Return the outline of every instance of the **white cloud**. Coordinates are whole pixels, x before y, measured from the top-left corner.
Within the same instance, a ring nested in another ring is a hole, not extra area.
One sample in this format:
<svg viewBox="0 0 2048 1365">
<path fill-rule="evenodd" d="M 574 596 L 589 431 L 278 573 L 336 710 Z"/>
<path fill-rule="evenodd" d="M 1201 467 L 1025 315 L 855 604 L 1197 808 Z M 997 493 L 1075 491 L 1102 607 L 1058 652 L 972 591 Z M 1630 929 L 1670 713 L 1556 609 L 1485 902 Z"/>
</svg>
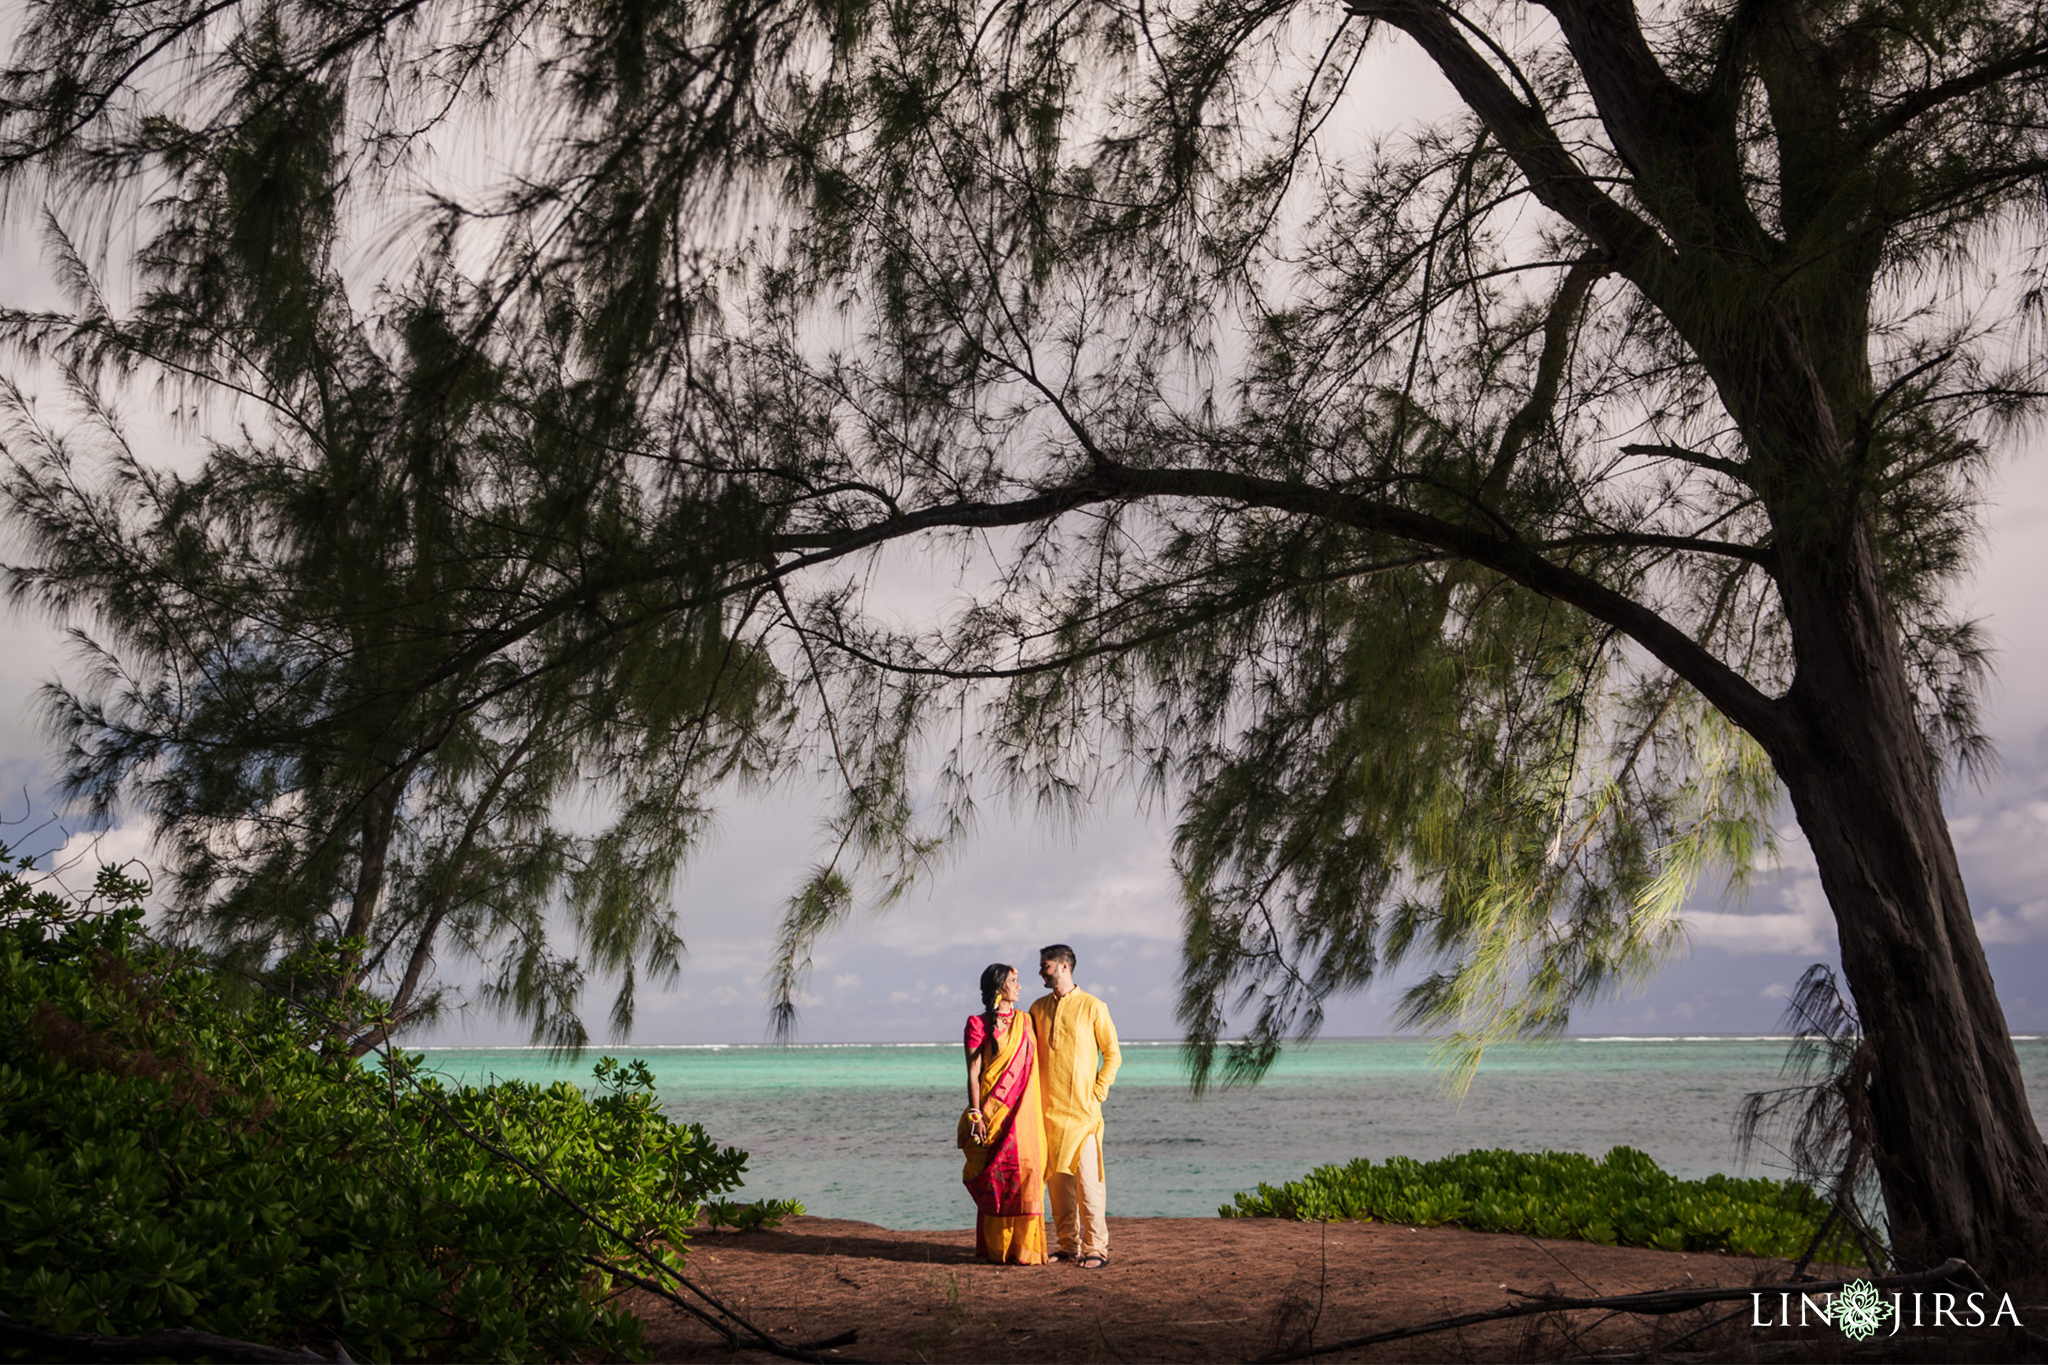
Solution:
<svg viewBox="0 0 2048 1365">
<path fill-rule="evenodd" d="M 165 896 L 156 889 L 163 881 L 152 855 L 152 838 L 145 826 L 137 821 L 104 831 L 70 833 L 56 850 L 38 859 L 37 866 L 74 898 L 83 898 L 91 892 L 102 867 L 112 865 L 129 877 L 149 883 L 154 890 L 142 901 L 146 910 L 154 912 L 162 908 Z"/>
<path fill-rule="evenodd" d="M 1979 937 L 1985 944 L 2018 944 L 2048 941 L 2048 901 L 2034 901 L 2016 907 L 2009 911 L 1995 909 L 1979 917 L 1976 922 Z"/>
<path fill-rule="evenodd" d="M 1180 915 L 1162 822 L 1133 813 L 1120 801 L 1109 801 L 1099 810 L 1097 821 L 1069 836 L 1034 828 L 1022 819 L 993 817 L 984 821 L 982 832 L 959 848 L 952 864 L 883 916 L 848 926 L 839 933 L 910 956 L 927 956 L 970 945 L 984 946 L 1007 961 L 1047 942 L 1109 937 L 1178 943 Z"/>
<path fill-rule="evenodd" d="M 1817 955 L 1832 950 L 1835 937 L 1833 919 L 1817 876 L 1789 868 L 1778 877 L 1775 892 L 1782 909 L 1760 913 L 1735 910 L 1687 911 L 1683 918 L 1688 940 L 1695 946 L 1716 948 L 1735 953 L 1791 953 Z M 1786 863 L 1793 864 L 1792 847 L 1811 862 L 1803 840 L 1788 841 Z"/>
</svg>

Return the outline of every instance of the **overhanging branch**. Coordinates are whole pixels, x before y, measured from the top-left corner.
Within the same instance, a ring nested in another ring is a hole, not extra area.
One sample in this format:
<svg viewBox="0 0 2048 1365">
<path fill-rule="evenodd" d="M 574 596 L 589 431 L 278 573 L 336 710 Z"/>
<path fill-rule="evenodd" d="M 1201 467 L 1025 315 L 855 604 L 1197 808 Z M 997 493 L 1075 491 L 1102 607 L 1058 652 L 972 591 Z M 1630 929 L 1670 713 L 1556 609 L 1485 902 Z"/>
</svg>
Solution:
<svg viewBox="0 0 2048 1365">
<path fill-rule="evenodd" d="M 813 639 L 861 663 L 889 673 L 954 681 L 1006 681 L 1062 670 L 1098 657 L 1140 649 L 1180 634 L 1194 622 L 1212 620 L 1284 594 L 1340 581 L 1347 581 L 1446 561 L 1450 556 L 1434 553 L 1417 553 L 1393 560 L 1354 565 L 1327 573 L 1276 584 L 1262 591 L 1249 591 L 1199 604 L 1185 615 L 1170 618 L 1165 623 L 1118 638 L 1104 638 L 1015 666 L 962 667 L 939 664 L 914 664 L 886 658 L 858 642 L 805 625 L 790 614 L 791 628 L 804 640 Z"/>
<path fill-rule="evenodd" d="M 1100 459 L 1087 475 L 1010 503 L 966 502 L 934 506 L 863 527 L 777 538 L 775 549 L 809 548 L 804 562 L 818 563 L 927 529 L 1021 525 L 1049 519 L 1089 505 L 1150 499 L 1185 498 L 1267 508 L 1383 535 L 1471 562 L 1541 595 L 1576 608 L 1626 634 L 1697 689 L 1711 703 L 1771 750 L 1782 740 L 1785 721 L 1778 703 L 1653 609 L 1576 570 L 1546 558 L 1536 544 L 1459 525 L 1409 507 L 1361 495 L 1220 470 L 1197 468 L 1144 469 Z M 1662 548 L 1733 552 L 1725 542 L 1688 543 L 1684 538 Z M 799 561 L 777 566 L 785 573 Z"/>
</svg>

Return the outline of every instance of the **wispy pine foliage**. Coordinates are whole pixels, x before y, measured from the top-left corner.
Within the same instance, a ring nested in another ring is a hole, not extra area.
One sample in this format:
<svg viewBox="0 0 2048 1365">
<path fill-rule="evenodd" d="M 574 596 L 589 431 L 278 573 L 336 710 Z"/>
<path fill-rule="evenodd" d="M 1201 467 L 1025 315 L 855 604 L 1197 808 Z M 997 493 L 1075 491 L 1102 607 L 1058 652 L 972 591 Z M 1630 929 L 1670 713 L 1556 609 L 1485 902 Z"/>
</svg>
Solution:
<svg viewBox="0 0 2048 1365">
<path fill-rule="evenodd" d="M 673 978 L 680 948 L 670 896 L 675 871 L 708 820 L 705 792 L 768 761 L 788 720 L 779 677 L 746 620 L 763 595 L 732 597 L 733 565 L 757 542 L 761 513 L 741 486 L 705 483 L 679 454 L 691 441 L 638 359 L 608 367 L 587 354 L 592 301 L 564 282 L 530 284 L 525 308 L 504 309 L 433 254 L 359 313 L 338 270 L 340 89 L 292 73 L 273 16 L 233 50 L 260 77 L 230 135 L 166 159 L 176 178 L 148 207 L 133 313 L 112 317 L 85 262 L 53 223 L 47 244 L 72 293 L 70 315 L 10 315 L 11 340 L 61 370 L 77 421 L 52 427 L 19 388 L 6 393 L 12 513 L 32 552 L 8 580 L 15 600 L 78 622 L 83 675 L 45 694 L 70 796 L 102 814 L 131 799 L 153 819 L 173 881 L 172 923 L 251 970 L 326 939 L 350 944 L 334 995 L 377 973 L 395 990 L 394 1018 L 360 1021 L 355 1050 L 435 1011 L 432 961 L 449 952 L 485 963 L 484 994 L 556 1047 L 583 1044 L 581 989 L 593 972 L 616 980 L 611 1028 L 629 1028 L 640 982 Z M 155 372 L 202 402 L 234 401 L 241 426 L 183 474 L 131 446 L 103 393 L 128 372 Z M 694 569 L 664 549 L 679 542 L 702 551 Z"/>
</svg>

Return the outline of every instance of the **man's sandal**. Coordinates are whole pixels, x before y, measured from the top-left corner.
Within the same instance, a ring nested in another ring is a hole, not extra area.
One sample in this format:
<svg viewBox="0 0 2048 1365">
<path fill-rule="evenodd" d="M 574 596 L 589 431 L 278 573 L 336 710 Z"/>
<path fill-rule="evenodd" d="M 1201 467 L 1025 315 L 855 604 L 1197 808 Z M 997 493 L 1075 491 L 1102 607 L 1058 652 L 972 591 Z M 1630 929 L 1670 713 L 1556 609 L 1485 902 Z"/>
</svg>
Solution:
<svg viewBox="0 0 2048 1365">
<path fill-rule="evenodd" d="M 1082 1257 L 1077 1264 L 1084 1269 L 1096 1269 L 1106 1267 L 1109 1263 L 1109 1258 L 1105 1255 L 1096 1255 L 1092 1254 Z"/>
<path fill-rule="evenodd" d="M 1050 1253 L 1048 1259 L 1052 1262 L 1070 1262 L 1076 1259 L 1075 1254 L 1067 1251 L 1055 1251 Z"/>
</svg>

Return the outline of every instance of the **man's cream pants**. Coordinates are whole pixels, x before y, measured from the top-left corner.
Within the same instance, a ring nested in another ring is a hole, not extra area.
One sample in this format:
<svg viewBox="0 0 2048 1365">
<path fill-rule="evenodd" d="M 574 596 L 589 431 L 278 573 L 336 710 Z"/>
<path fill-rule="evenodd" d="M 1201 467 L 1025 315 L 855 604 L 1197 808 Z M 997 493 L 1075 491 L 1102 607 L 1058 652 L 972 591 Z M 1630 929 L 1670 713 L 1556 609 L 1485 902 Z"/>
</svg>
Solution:
<svg viewBox="0 0 2048 1365">
<path fill-rule="evenodd" d="M 1108 1255 L 1104 1175 L 1099 1138 L 1091 1136 L 1081 1151 L 1077 1173 L 1061 1172 L 1047 1176 L 1047 1187 L 1057 1233 L 1058 1250 L 1079 1257 Z"/>
</svg>

